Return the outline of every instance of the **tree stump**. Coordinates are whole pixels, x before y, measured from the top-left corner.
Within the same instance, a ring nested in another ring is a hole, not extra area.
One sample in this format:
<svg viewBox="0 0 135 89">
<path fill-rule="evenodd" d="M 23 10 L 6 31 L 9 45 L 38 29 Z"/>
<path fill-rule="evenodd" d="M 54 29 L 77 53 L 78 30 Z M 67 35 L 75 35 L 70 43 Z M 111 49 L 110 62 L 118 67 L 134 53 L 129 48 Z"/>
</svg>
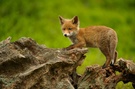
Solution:
<svg viewBox="0 0 135 89">
<path fill-rule="evenodd" d="M 94 65 L 86 68 L 86 70 L 83 75 L 78 75 L 76 72 L 76 68 L 82 64 L 85 57 L 85 53 L 87 53 L 88 49 L 86 48 L 76 48 L 71 50 L 57 49 L 48 48 L 42 45 L 37 44 L 33 39 L 29 38 L 21 38 L 18 40 L 14 42 L 10 42 L 10 37 L 5 40 L 1 42 L 0 43 L 0 89 L 115 89 L 116 85 L 119 81 L 122 81 L 126 83 L 128 82 L 132 82 L 132 83 L 135 88 L 135 63 L 120 58 L 114 66 L 110 66 L 104 69 L 102 69 L 102 67 L 98 65 Z M 116 75 L 115 71 L 119 71 L 121 73 L 117 75 Z"/>
</svg>

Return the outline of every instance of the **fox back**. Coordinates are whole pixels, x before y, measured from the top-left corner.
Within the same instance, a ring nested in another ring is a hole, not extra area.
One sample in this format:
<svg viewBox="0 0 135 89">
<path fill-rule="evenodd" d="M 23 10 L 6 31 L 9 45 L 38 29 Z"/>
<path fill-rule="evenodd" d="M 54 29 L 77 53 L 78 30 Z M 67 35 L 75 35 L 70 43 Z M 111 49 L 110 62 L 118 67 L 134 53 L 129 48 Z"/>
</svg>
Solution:
<svg viewBox="0 0 135 89">
<path fill-rule="evenodd" d="M 71 19 L 64 19 L 64 18 L 60 16 L 59 18 L 60 20 L 62 30 L 63 34 L 65 37 L 69 37 L 73 44 L 66 48 L 69 49 L 77 48 L 88 47 L 94 47 L 99 48 L 104 55 L 105 55 L 106 59 L 106 61 L 103 67 L 107 67 L 112 61 L 112 64 L 114 64 L 116 60 L 117 56 L 116 48 L 118 39 L 117 40 L 117 35 L 115 31 L 111 28 L 104 26 L 91 26 L 84 28 L 79 28 L 79 20 L 77 16 L 76 16 Z"/>
</svg>

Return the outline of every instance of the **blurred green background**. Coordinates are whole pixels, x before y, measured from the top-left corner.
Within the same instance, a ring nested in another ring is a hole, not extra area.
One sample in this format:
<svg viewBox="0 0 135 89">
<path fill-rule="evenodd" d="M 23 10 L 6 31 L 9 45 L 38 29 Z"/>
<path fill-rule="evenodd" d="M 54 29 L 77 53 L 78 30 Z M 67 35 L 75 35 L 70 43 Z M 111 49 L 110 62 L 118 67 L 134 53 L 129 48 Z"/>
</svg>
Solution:
<svg viewBox="0 0 135 89">
<path fill-rule="evenodd" d="M 79 17 L 80 23 L 80 27 L 85 27 L 93 25 L 104 25 L 112 28 L 117 32 L 118 38 L 119 39 L 117 48 L 118 54 L 118 58 L 122 57 L 129 60 L 133 60 L 135 63 L 135 8 L 135 0 L 75 0 L 49 0 L 0 0 L 0 40 L 4 40 L 5 39 L 9 36 L 11 36 L 13 41 L 17 40 L 22 37 L 30 37 L 37 41 L 40 44 L 45 44 L 47 47 L 52 48 L 61 48 L 69 46 L 71 43 L 68 39 L 63 36 L 60 27 L 60 25 L 58 17 L 60 15 L 64 17 L 65 18 L 71 18 L 76 15 Z M 104 56 L 98 49 L 90 48 L 88 53 L 86 54 L 87 56 L 83 64 L 78 69 L 78 73 L 82 74 L 84 71 L 86 66 L 89 66 L 94 64 L 98 64 L 103 65 L 105 61 L 105 57 Z M 117 89 L 134 89 L 131 85 L 131 83 L 125 84 L 121 82 L 117 85 Z"/>
</svg>

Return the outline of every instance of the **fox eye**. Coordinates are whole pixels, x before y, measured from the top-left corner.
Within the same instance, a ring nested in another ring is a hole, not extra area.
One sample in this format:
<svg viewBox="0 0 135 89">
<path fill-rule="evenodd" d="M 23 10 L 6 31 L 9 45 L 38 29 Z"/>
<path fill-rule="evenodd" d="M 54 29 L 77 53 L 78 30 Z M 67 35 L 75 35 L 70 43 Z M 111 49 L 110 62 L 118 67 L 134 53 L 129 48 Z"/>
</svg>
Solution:
<svg viewBox="0 0 135 89">
<path fill-rule="evenodd" d="M 72 30 L 72 28 L 68 28 L 68 30 Z"/>
<path fill-rule="evenodd" d="M 65 28 L 62 29 L 65 30 Z"/>
</svg>

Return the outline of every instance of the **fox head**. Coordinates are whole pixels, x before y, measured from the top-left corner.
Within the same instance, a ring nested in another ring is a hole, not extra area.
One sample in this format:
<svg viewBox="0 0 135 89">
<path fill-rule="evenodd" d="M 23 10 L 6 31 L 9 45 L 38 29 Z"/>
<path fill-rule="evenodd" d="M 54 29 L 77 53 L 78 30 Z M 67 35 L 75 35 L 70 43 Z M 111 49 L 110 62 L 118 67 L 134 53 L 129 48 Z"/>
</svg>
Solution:
<svg viewBox="0 0 135 89">
<path fill-rule="evenodd" d="M 64 36 L 67 37 L 71 37 L 76 35 L 79 29 L 79 20 L 77 16 L 75 16 L 71 19 L 64 19 L 63 17 L 59 16 L 59 18 L 61 26 L 62 31 Z"/>
</svg>

